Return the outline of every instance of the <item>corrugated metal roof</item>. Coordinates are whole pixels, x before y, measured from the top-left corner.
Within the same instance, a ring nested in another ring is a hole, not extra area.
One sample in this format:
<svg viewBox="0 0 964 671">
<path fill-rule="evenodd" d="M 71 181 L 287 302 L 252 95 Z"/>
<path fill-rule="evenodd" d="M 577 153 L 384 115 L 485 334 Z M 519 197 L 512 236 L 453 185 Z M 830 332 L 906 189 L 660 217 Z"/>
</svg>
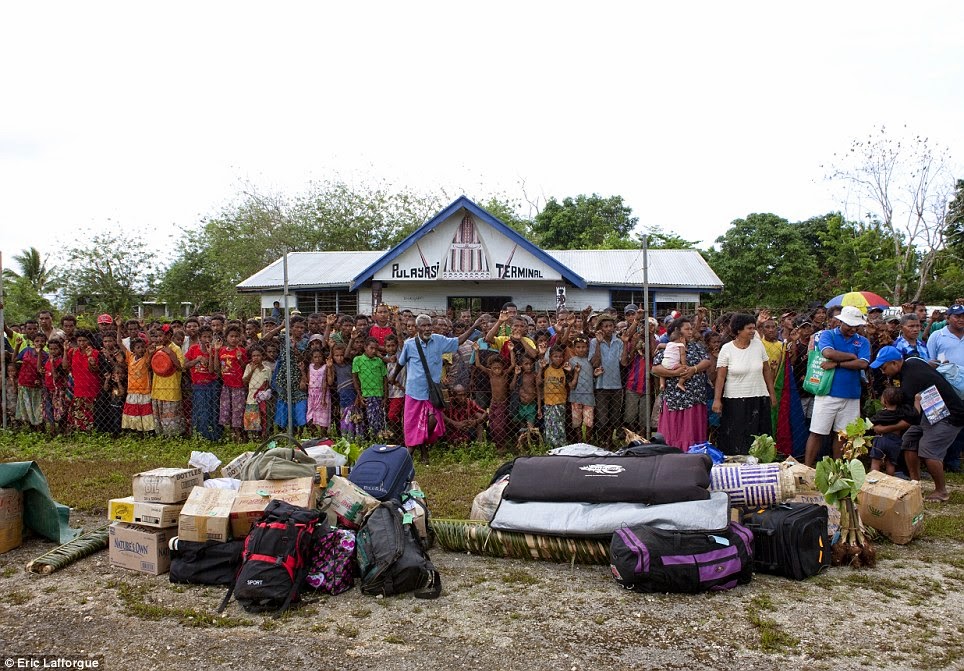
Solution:
<svg viewBox="0 0 964 671">
<path fill-rule="evenodd" d="M 293 288 L 334 287 L 348 287 L 354 278 L 387 253 L 382 251 L 330 251 L 326 252 L 295 252 L 288 255 L 289 286 Z M 590 285 L 616 286 L 641 285 L 643 281 L 641 250 L 543 250 L 549 255 L 581 277 Z M 724 284 L 696 250 L 649 250 L 649 281 L 652 286 L 720 289 Z M 237 285 L 239 292 L 255 292 L 271 289 L 280 289 L 284 284 L 281 258 Z"/>
<path fill-rule="evenodd" d="M 624 285 L 641 285 L 643 281 L 643 257 L 641 249 L 631 250 L 544 250 L 549 254 L 581 276 L 591 285 L 619 286 Z M 649 271 L 650 285 L 672 287 L 722 288 L 723 283 L 697 250 L 673 250 L 657 249 L 648 251 Z"/>
<path fill-rule="evenodd" d="M 354 277 L 379 258 L 384 255 L 385 251 L 328 251 L 324 252 L 293 252 L 288 255 L 288 265 L 289 287 L 295 288 L 308 287 L 347 287 Z M 255 292 L 267 289 L 280 289 L 283 285 L 283 258 L 279 259 L 237 285 L 238 290 L 244 292 Z"/>
</svg>

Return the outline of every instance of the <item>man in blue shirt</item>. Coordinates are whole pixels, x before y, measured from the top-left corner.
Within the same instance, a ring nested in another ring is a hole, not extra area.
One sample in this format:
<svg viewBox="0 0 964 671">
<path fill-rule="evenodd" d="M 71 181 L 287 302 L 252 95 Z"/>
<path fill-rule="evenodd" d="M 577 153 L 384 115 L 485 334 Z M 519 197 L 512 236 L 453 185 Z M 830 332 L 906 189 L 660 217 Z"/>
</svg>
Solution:
<svg viewBox="0 0 964 671">
<path fill-rule="evenodd" d="M 389 378 L 389 385 L 394 384 L 398 371 L 404 366 L 406 370 L 405 395 L 403 425 L 405 444 L 412 453 L 419 446 L 422 464 L 428 464 L 428 444 L 435 442 L 445 434 L 444 419 L 440 408 L 436 408 L 430 404 L 428 374 L 435 383 L 441 382 L 443 354 L 456 352 L 459 346 L 467 340 L 475 327 L 479 325 L 481 318 L 456 339 L 433 333 L 433 320 L 428 314 L 421 314 L 416 319 L 416 336 L 405 341 L 398 357 L 398 366 Z M 423 366 L 416 342 L 420 344 L 428 369 Z"/>
<path fill-rule="evenodd" d="M 947 311 L 947 322 L 945 326 L 931 334 L 927 341 L 928 352 L 932 361 L 953 363 L 964 369 L 964 305 L 954 304 Z M 964 431 L 962 431 L 948 450 L 945 460 L 945 470 L 953 472 L 960 472 L 960 456 L 964 446 Z"/>
<path fill-rule="evenodd" d="M 599 447 L 613 447 L 613 433 L 622 419 L 623 388 L 620 365 L 625 362 L 623 340 L 614 336 L 615 322 L 611 315 L 605 314 L 599 320 L 597 326 L 599 330 L 596 337 L 590 343 L 588 357 L 596 375 L 595 390 L 597 439 Z"/>
<path fill-rule="evenodd" d="M 921 325 L 919 318 L 915 313 L 910 313 L 902 316 L 900 322 L 900 329 L 901 335 L 894 341 L 893 345 L 901 354 L 905 358 L 913 356 L 928 360 L 928 349 L 924 342 L 920 337 Z"/>
<path fill-rule="evenodd" d="M 826 370 L 834 370 L 834 375 L 829 395 L 815 397 L 808 440 L 806 445 L 805 460 L 807 466 L 814 467 L 824 437 L 831 433 L 844 430 L 849 423 L 860 416 L 861 371 L 869 367 L 870 359 L 870 345 L 868 340 L 857 333 L 856 328 L 866 323 L 861 310 L 852 306 L 845 306 L 836 317 L 840 325 L 834 329 L 822 331 L 817 344 L 818 350 L 827 361 L 820 365 Z M 838 435 L 833 444 L 833 454 L 835 458 L 841 458 L 842 442 Z"/>
</svg>

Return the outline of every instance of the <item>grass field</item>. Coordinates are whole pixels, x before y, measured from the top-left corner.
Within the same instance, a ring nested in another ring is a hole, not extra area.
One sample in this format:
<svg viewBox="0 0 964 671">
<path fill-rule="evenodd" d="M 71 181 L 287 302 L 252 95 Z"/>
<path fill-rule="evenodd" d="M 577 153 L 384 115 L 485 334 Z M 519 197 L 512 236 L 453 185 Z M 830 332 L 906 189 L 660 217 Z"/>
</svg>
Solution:
<svg viewBox="0 0 964 671">
<path fill-rule="evenodd" d="M 175 440 L 154 437 L 144 438 L 121 437 L 117 439 L 90 434 L 52 438 L 36 433 L 0 433 L 0 461 L 37 461 L 46 476 L 53 496 L 60 502 L 84 512 L 103 512 L 109 499 L 131 495 L 131 477 L 136 473 L 158 467 L 186 467 L 193 450 L 212 452 L 225 463 L 244 451 L 256 449 L 258 444 L 213 443 L 203 439 Z M 428 497 L 433 515 L 441 517 L 467 518 L 475 495 L 486 488 L 496 468 L 510 457 L 499 457 L 492 445 L 474 445 L 457 450 L 440 447 L 433 451 L 431 465 L 416 465 L 416 478 Z"/>
<path fill-rule="evenodd" d="M 47 478 L 53 495 L 58 501 L 82 511 L 96 513 L 105 510 L 108 499 L 131 495 L 131 477 L 136 473 L 158 467 L 175 467 L 186 466 L 193 450 L 213 452 L 225 463 L 244 451 L 258 448 L 256 444 L 213 443 L 202 439 L 174 440 L 154 437 L 144 438 L 123 437 L 118 439 L 88 434 L 50 439 L 40 433 L 0 433 L 0 461 L 37 461 Z M 435 447 L 430 465 L 416 464 L 416 479 L 427 496 L 433 517 L 467 519 L 475 495 L 486 488 L 495 470 L 512 456 L 500 456 L 492 445 L 475 444 L 459 449 Z M 927 538 L 964 541 L 964 474 L 947 474 L 951 500 L 944 504 L 927 503 Z M 925 492 L 931 483 L 924 482 Z"/>
</svg>

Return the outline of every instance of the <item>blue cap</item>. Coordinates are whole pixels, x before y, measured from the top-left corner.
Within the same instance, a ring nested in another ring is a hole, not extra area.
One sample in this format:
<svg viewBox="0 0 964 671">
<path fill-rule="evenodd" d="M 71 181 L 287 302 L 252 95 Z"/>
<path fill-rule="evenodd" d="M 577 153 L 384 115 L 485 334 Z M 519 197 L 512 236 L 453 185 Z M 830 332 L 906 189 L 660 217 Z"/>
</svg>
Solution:
<svg viewBox="0 0 964 671">
<path fill-rule="evenodd" d="M 870 365 L 871 368 L 876 369 L 889 362 L 901 360 L 904 358 L 898 349 L 892 346 L 885 346 L 879 350 L 876 358 Z"/>
<path fill-rule="evenodd" d="M 946 313 L 948 316 L 953 315 L 959 315 L 964 314 L 964 305 L 954 304 L 948 308 Z"/>
</svg>

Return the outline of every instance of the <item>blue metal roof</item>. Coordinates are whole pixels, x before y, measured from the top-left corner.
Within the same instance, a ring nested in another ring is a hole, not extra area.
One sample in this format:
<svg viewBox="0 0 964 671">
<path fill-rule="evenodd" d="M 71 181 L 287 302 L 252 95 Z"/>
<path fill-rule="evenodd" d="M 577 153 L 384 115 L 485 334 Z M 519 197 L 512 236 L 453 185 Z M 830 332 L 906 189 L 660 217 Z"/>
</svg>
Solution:
<svg viewBox="0 0 964 671">
<path fill-rule="evenodd" d="M 569 283 L 581 289 L 586 288 L 587 283 L 581 276 L 549 254 L 545 252 L 508 226 L 463 195 L 433 218 L 414 231 L 396 246 L 367 267 L 352 280 L 350 287 L 353 290 L 363 283 L 371 279 L 378 270 L 403 253 L 422 237 L 461 209 L 466 210 L 489 225 L 555 270 Z"/>
</svg>

